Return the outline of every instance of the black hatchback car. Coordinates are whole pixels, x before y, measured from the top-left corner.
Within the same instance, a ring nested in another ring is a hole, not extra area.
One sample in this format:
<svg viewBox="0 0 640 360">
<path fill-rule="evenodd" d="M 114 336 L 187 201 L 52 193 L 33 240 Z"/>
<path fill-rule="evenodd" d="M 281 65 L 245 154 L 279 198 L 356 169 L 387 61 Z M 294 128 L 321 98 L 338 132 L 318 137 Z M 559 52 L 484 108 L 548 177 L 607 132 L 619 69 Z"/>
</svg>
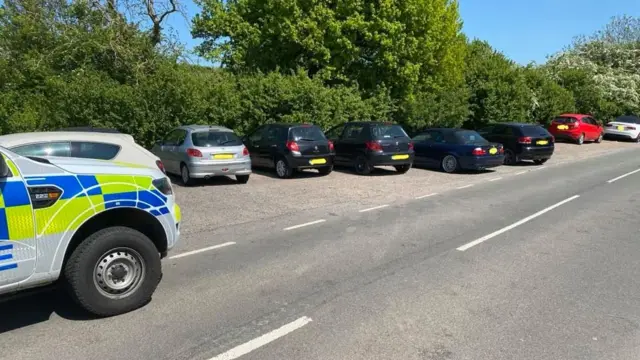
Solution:
<svg viewBox="0 0 640 360">
<path fill-rule="evenodd" d="M 322 176 L 332 173 L 335 153 L 333 143 L 327 139 L 322 131 L 318 126 L 307 124 L 289 124 L 275 123 L 261 126 L 252 133 L 244 137 L 243 141 L 250 153 L 252 167 L 275 168 L 276 174 L 279 178 L 288 178 L 292 176 L 295 170 L 312 169 L 317 169 Z"/>
<path fill-rule="evenodd" d="M 414 151 L 412 141 L 401 126 L 397 124 L 384 122 L 351 122 L 335 127 L 327 131 L 328 138 L 334 143 L 336 155 L 335 160 L 335 165 L 353 166 L 357 174 L 366 175 L 370 173 L 375 166 L 394 166 L 398 172 L 405 173 L 410 170 L 414 159 Z"/>
<path fill-rule="evenodd" d="M 541 126 L 533 124 L 513 123 L 500 123 L 493 124 L 478 131 L 479 134 L 489 141 L 503 144 L 505 155 L 505 164 L 509 165 L 513 165 L 525 160 L 531 160 L 536 164 L 540 165 L 545 163 L 553 155 L 555 139 L 548 131 Z"/>
</svg>

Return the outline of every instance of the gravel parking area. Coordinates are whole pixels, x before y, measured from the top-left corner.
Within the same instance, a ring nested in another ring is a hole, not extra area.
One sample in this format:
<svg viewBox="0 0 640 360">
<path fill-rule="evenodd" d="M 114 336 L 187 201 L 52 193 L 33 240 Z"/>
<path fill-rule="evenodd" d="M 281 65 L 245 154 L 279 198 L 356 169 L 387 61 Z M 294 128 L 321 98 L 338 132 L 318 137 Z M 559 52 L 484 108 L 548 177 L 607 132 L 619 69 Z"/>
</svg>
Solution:
<svg viewBox="0 0 640 360">
<path fill-rule="evenodd" d="M 349 169 L 338 169 L 328 176 L 321 177 L 314 171 L 299 173 L 291 179 L 283 180 L 277 178 L 271 172 L 256 170 L 248 184 L 244 185 L 237 184 L 233 178 L 219 178 L 200 182 L 190 187 L 184 187 L 179 184 L 179 179 L 174 181 L 177 200 L 181 207 L 184 221 L 182 227 L 184 234 L 191 234 L 230 225 L 235 225 L 265 219 L 320 207 L 337 207 L 347 203 L 353 203 L 374 206 L 378 204 L 413 198 L 431 193 L 444 191 L 453 189 L 480 181 L 490 180 L 535 168 L 532 163 L 516 166 L 502 166 L 494 170 L 479 173 L 446 174 L 439 171 L 415 168 L 404 175 L 399 175 L 392 169 L 378 169 L 369 177 L 354 175 Z M 605 141 L 600 144 L 591 143 L 580 146 L 566 143 L 557 143 L 554 157 L 544 166 L 559 166 L 563 163 L 575 161 L 603 155 L 629 148 L 639 148 L 639 144 L 624 142 Z"/>
</svg>

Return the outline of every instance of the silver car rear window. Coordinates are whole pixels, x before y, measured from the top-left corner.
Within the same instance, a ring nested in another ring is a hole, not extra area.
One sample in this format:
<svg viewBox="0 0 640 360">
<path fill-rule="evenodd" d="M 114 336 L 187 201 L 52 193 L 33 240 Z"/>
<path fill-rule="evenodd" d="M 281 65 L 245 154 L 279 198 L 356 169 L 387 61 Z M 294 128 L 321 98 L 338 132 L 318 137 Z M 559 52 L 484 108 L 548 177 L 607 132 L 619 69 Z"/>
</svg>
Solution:
<svg viewBox="0 0 640 360">
<path fill-rule="evenodd" d="M 240 138 L 232 132 L 214 131 L 202 131 L 198 132 L 194 132 L 191 136 L 193 145 L 197 147 L 209 147 L 232 146 L 239 146 L 243 144 Z"/>
</svg>

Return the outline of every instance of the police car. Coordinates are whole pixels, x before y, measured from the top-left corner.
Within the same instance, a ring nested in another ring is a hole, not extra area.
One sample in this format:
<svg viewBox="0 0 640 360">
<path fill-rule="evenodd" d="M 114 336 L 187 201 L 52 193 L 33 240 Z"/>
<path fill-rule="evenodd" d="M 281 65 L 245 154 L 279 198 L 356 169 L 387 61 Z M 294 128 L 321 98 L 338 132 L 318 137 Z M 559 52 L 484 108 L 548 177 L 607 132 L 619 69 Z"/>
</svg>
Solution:
<svg viewBox="0 0 640 360">
<path fill-rule="evenodd" d="M 160 169 L 89 159 L 23 157 L 0 146 L 0 295 L 49 284 L 61 280 L 79 305 L 97 316 L 110 316 L 124 313 L 140 307 L 149 302 L 162 276 L 161 260 L 180 238 L 181 209 L 175 204 L 170 181 Z"/>
</svg>

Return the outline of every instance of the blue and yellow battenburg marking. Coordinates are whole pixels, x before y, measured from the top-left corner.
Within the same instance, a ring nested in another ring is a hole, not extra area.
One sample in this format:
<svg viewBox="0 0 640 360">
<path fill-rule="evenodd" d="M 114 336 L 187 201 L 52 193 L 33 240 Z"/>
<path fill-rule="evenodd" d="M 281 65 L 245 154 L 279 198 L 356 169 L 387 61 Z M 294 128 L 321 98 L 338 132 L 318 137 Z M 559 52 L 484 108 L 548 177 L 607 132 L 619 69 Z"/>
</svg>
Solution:
<svg viewBox="0 0 640 360">
<path fill-rule="evenodd" d="M 167 198 L 152 185 L 152 178 L 147 176 L 123 175 L 60 175 L 62 176 L 26 177 L 27 186 L 54 186 L 63 191 L 56 203 L 49 207 L 35 210 L 36 232 L 38 236 L 53 234 L 76 229 L 90 217 L 104 210 L 119 207 L 133 207 L 148 211 L 153 215 L 158 216 L 170 213 L 166 205 Z"/>
<path fill-rule="evenodd" d="M 12 252 L 13 248 L 13 245 L 3 241 L 0 241 L 0 272 L 3 271 L 14 269 L 18 267 L 17 263 L 13 262 L 13 256 Z"/>
</svg>

